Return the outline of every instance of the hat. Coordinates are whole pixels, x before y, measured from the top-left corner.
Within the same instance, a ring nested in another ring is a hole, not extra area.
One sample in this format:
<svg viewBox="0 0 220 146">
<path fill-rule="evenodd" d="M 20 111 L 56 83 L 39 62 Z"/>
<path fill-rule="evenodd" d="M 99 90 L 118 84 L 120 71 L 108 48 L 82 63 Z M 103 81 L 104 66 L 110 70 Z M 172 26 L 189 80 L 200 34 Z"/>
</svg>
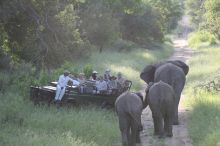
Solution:
<svg viewBox="0 0 220 146">
<path fill-rule="evenodd" d="M 93 71 L 92 73 L 97 74 L 98 72 L 97 71 Z"/>
</svg>

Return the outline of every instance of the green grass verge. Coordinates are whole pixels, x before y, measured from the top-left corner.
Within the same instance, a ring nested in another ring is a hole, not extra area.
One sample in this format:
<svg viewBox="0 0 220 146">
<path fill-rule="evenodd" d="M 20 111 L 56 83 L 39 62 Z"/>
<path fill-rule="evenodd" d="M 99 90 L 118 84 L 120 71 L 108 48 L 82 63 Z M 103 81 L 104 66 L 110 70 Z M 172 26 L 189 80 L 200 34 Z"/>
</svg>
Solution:
<svg viewBox="0 0 220 146">
<path fill-rule="evenodd" d="M 21 100 L 23 99 L 15 94 L 9 93 L 11 94 L 0 95 L 1 99 L 0 108 L 0 123 L 1 121 L 0 128 L 1 129 L 0 136 L 0 145 L 17 146 L 29 146 L 33 145 L 40 146 L 45 145 L 58 146 L 65 145 L 82 146 L 113 145 L 120 145 L 120 133 L 117 124 L 117 118 L 114 112 L 105 110 L 100 110 L 99 108 L 92 106 L 73 108 L 67 108 L 63 107 L 58 109 L 52 105 L 51 107 L 45 106 L 33 106 L 33 104 L 28 101 Z"/>
<path fill-rule="evenodd" d="M 195 90 L 196 85 L 205 84 L 213 80 L 220 80 L 220 75 L 219 77 L 220 69 L 220 47 L 207 47 L 203 48 L 200 48 L 193 58 L 189 62 L 190 70 L 189 74 L 187 78 L 187 84 L 185 88 L 185 93 L 187 98 L 184 102 L 185 106 L 192 106 L 192 111 L 190 114 L 189 127 L 189 134 L 193 141 L 193 146 L 216 146 L 220 145 L 220 100 L 220 92 L 208 92 L 203 89 L 199 89 Z"/>
</svg>

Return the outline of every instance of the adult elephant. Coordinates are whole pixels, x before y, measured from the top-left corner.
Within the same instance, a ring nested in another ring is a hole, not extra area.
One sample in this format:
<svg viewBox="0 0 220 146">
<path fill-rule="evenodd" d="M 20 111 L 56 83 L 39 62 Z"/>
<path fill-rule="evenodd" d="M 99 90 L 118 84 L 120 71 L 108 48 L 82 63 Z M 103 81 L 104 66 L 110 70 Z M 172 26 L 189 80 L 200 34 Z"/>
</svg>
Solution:
<svg viewBox="0 0 220 146">
<path fill-rule="evenodd" d="M 123 93 L 116 99 L 115 104 L 116 113 L 117 113 L 119 121 L 119 127 L 121 132 L 122 142 L 123 146 L 135 146 L 136 143 L 140 143 L 140 138 L 139 133 L 142 129 L 141 120 L 141 116 L 143 108 L 143 96 L 142 96 L 139 94 L 134 93 L 127 91 Z"/>
<path fill-rule="evenodd" d="M 140 78 L 144 80 L 145 82 L 149 84 L 151 82 L 157 82 L 161 80 L 162 81 L 168 84 L 173 87 L 175 94 L 175 99 L 174 118 L 173 123 L 174 125 L 178 125 L 178 107 L 181 95 L 181 93 L 184 87 L 186 78 L 185 76 L 188 74 L 189 68 L 184 62 L 177 60 L 173 60 L 175 61 L 168 61 L 151 65 L 147 65 L 143 70 L 140 75 Z"/>
<path fill-rule="evenodd" d="M 172 87 L 166 83 L 162 82 L 164 81 L 160 81 L 154 84 L 151 82 L 146 90 L 146 94 L 145 103 L 147 103 L 149 106 L 152 112 L 152 116 L 154 124 L 154 135 L 159 135 L 160 138 L 164 136 L 172 137 L 173 136 L 172 129 L 172 122 L 174 114 L 173 111 L 174 113 L 175 96 L 174 91 Z"/>
</svg>

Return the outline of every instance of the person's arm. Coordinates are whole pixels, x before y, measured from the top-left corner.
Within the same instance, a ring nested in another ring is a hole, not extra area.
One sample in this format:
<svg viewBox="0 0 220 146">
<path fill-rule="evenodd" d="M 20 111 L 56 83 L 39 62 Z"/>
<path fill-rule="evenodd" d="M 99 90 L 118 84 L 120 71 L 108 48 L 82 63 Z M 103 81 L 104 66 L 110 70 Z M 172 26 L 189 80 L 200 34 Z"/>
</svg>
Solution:
<svg viewBox="0 0 220 146">
<path fill-rule="evenodd" d="M 69 80 L 72 81 L 73 85 L 77 85 L 77 86 L 81 83 L 79 81 L 72 79 L 69 77 Z"/>
</svg>

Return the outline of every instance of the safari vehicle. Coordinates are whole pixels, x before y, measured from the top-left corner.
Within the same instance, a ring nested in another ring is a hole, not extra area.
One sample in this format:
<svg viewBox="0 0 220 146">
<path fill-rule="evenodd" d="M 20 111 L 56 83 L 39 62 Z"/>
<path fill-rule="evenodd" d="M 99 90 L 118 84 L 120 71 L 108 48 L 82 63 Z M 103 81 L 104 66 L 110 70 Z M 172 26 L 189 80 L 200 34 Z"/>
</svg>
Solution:
<svg viewBox="0 0 220 146">
<path fill-rule="evenodd" d="M 118 96 L 125 91 L 130 90 L 132 83 L 130 80 L 126 80 L 125 82 L 125 86 L 122 88 L 118 89 L 113 92 L 109 93 L 95 94 L 91 92 L 81 92 L 79 87 L 75 86 L 70 86 L 69 84 L 66 88 L 66 90 L 61 102 L 62 105 L 72 105 L 91 104 L 89 103 L 95 104 L 102 107 L 102 108 L 112 106 L 110 107 L 114 106 L 115 101 Z M 49 105 L 53 103 L 56 92 L 56 88 L 57 82 L 50 82 L 48 86 L 31 86 L 30 89 L 30 94 L 31 100 L 35 103 L 33 104 L 38 104 L 45 103 Z"/>
</svg>

